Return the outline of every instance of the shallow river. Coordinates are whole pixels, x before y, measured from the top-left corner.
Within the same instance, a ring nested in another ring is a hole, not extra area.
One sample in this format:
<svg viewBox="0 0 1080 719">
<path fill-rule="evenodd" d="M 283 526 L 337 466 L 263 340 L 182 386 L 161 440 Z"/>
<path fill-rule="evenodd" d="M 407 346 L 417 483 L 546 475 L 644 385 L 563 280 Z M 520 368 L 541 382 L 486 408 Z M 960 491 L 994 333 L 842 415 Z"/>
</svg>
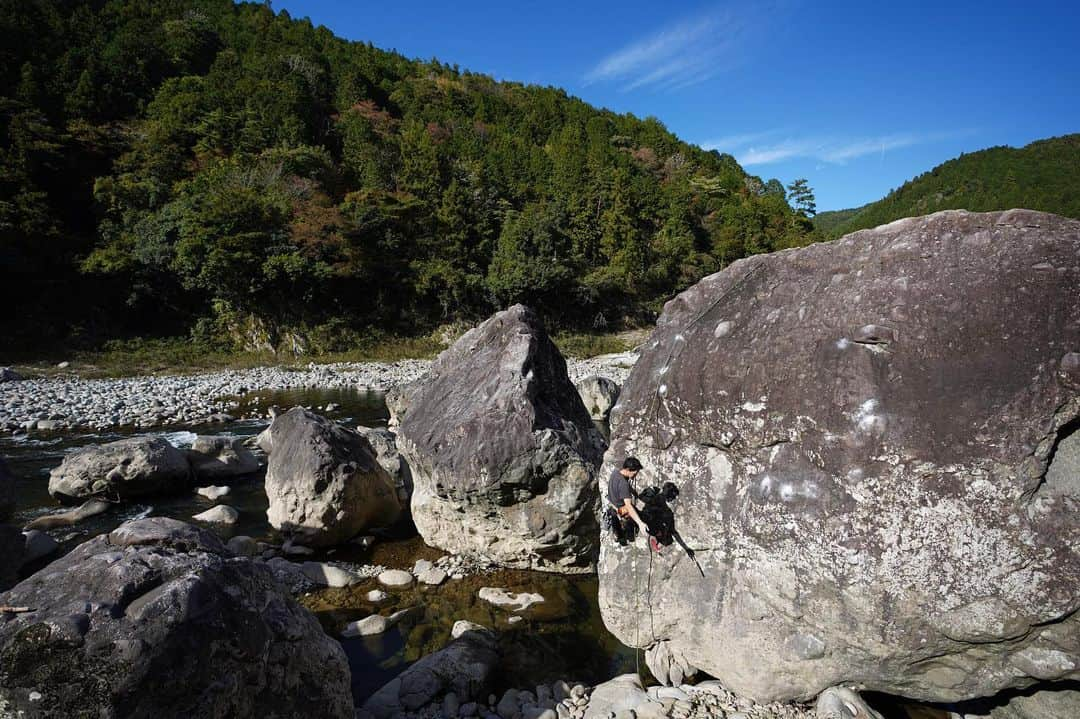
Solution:
<svg viewBox="0 0 1080 719">
<path fill-rule="evenodd" d="M 495 688 L 524 688 L 561 679 L 593 685 L 625 672 L 647 672 L 642 657 L 619 642 L 604 628 L 597 604 L 597 577 L 564 577 L 543 573 L 506 570 L 447 581 L 441 586 L 389 590 L 390 600 L 376 606 L 366 600 L 366 593 L 378 586 L 374 578 L 346 589 L 327 589 L 304 595 L 299 601 L 315 612 L 329 636 L 339 637 L 345 623 L 368 615 L 410 609 L 405 619 L 382 635 L 341 640 L 352 670 L 354 700 L 358 704 L 412 663 L 447 644 L 454 621 L 465 619 L 499 630 L 500 649 L 506 658 Z M 189 447 L 197 434 L 251 436 L 261 433 L 270 420 L 248 420 L 222 425 L 177 425 L 150 430 L 101 433 L 36 433 L 22 437 L 0 436 L 0 451 L 15 476 L 18 504 L 12 524 L 20 525 L 60 507 L 47 493 L 48 471 L 60 464 L 66 451 L 90 444 L 99 444 L 135 434 L 164 436 L 178 447 Z M 382 394 L 370 392 L 306 389 L 255 393 L 237 399 L 236 416 L 266 416 L 267 408 L 305 405 L 350 425 L 385 426 L 388 415 Z M 168 516 L 187 521 L 216 503 L 193 493 L 123 505 L 76 525 L 50 531 L 65 551 L 127 520 L 143 516 Z M 383 533 L 372 547 L 365 549 L 352 545 L 314 555 L 311 559 L 344 561 L 410 570 L 417 559 L 437 559 L 443 552 L 426 546 L 410 524 Z M 267 500 L 260 475 L 233 483 L 230 495 L 224 501 L 241 512 L 235 527 L 212 526 L 220 536 L 246 535 L 277 545 L 282 540 L 266 521 Z M 477 599 L 477 592 L 484 585 L 540 593 L 547 600 L 522 614 L 521 620 L 511 624 L 510 614 Z M 891 697 L 873 696 L 869 699 L 889 719 L 936 719 L 948 716 L 944 710 L 904 703 Z M 339 407 L 331 411 L 320 410 L 332 403 Z"/>
<path fill-rule="evenodd" d="M 447 581 L 441 586 L 389 591 L 391 599 L 377 606 L 366 601 L 365 595 L 378 584 L 372 579 L 347 589 L 325 589 L 299 598 L 316 613 L 329 635 L 337 637 L 347 622 L 375 613 L 412 609 L 404 620 L 383 635 L 341 640 L 352 668 L 354 697 L 358 704 L 411 663 L 448 643 L 452 623 L 462 618 L 500 630 L 500 644 L 507 658 L 498 687 L 528 687 L 562 678 L 592 685 L 625 671 L 634 671 L 639 658 L 604 629 L 597 605 L 596 576 L 568 578 L 534 572 L 502 571 Z M 0 451 L 15 476 L 18 505 L 12 524 L 21 525 L 61 507 L 47 493 L 49 471 L 60 464 L 65 452 L 81 446 L 104 443 L 135 434 L 164 436 L 177 447 L 189 447 L 197 434 L 252 436 L 263 430 L 270 420 L 248 420 L 222 425 L 177 425 L 150 430 L 101 433 L 34 433 L 25 437 L 0 436 Z M 309 389 L 258 393 L 240 398 L 235 414 L 265 416 L 270 405 L 286 408 L 301 404 L 349 425 L 385 426 L 388 415 L 381 393 Z M 127 520 L 143 516 L 168 516 L 187 521 L 217 503 L 192 493 L 124 505 L 72 527 L 50 530 L 65 551 Z M 351 545 L 311 557 L 410 569 L 418 558 L 434 560 L 443 553 L 426 546 L 410 525 L 393 528 L 367 550 Z M 240 511 L 240 520 L 234 527 L 211 526 L 221 536 L 245 535 L 279 545 L 281 539 L 266 521 L 267 501 L 260 476 L 233 483 L 230 495 L 221 500 Z M 476 599 L 482 585 L 541 593 L 547 601 L 523 614 L 523 619 L 511 625 L 508 614 Z M 332 403 L 340 407 L 330 412 L 318 410 Z"/>
</svg>

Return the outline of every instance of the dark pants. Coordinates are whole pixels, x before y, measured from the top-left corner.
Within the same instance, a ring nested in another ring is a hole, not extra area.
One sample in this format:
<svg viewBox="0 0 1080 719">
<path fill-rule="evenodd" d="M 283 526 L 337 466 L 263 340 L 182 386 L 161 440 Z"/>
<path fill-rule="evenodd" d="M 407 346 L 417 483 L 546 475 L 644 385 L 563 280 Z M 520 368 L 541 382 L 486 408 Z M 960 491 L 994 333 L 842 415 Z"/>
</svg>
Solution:
<svg viewBox="0 0 1080 719">
<path fill-rule="evenodd" d="M 621 545 L 634 542 L 638 529 L 637 524 L 628 516 L 620 516 L 615 509 L 609 508 L 606 513 L 606 523 L 615 536 L 617 542 Z"/>
</svg>

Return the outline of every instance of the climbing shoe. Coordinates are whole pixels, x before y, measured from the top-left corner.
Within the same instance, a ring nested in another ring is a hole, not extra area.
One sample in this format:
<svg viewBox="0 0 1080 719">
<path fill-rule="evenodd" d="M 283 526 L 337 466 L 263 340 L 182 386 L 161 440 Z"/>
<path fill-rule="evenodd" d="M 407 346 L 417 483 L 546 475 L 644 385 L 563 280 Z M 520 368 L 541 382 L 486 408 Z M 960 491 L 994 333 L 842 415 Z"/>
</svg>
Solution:
<svg viewBox="0 0 1080 719">
<path fill-rule="evenodd" d="M 662 550 L 661 544 L 658 541 L 656 537 L 649 535 L 649 545 L 652 551 L 658 554 L 660 554 Z"/>
</svg>

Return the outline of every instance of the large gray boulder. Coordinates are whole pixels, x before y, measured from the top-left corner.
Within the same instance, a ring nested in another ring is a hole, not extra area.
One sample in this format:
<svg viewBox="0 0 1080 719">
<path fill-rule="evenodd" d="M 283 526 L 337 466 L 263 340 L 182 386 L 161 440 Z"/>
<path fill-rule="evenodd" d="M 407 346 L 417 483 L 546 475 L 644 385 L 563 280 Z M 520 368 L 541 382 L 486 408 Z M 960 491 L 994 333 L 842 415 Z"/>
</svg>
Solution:
<svg viewBox="0 0 1080 719">
<path fill-rule="evenodd" d="M 565 572 L 590 570 L 596 558 L 597 497 L 595 473 L 605 446 L 567 375 L 565 362 L 532 311 L 519 305 L 497 314 L 469 332 L 436 359 L 427 378 L 409 387 L 406 413 L 398 429 L 397 446 L 413 473 L 412 515 L 419 532 L 428 544 L 456 553 L 471 552 L 484 554 L 503 566 Z"/>
<path fill-rule="evenodd" d="M 263 564 L 232 556 L 213 534 L 175 520 L 156 518 L 133 521 L 87 542 L 1 595 L 0 605 L 31 608 L 30 612 L 6 615 L 0 625 L 0 714 L 5 716 L 122 717 L 311 717 L 352 717 L 348 663 L 340 645 L 326 636 L 314 616 L 286 595 Z"/>
<path fill-rule="evenodd" d="M 10 472 L 3 458 L 0 456 L 0 519 L 6 519 L 14 512 L 16 504 L 15 481 L 13 476 Z"/>
<path fill-rule="evenodd" d="M 1039 682 L 1080 679 L 1080 467 L 1075 448 L 1080 414 L 1080 222 L 1037 212 L 1018 210 L 983 214 L 953 211 L 899 221 L 832 242 L 741 260 L 670 301 L 624 388 L 612 420 L 612 445 L 602 477 L 628 454 L 642 459 L 646 484 L 671 479 L 683 489 L 674 509 L 677 529 L 701 566 L 676 547 L 655 556 L 604 540 L 599 565 L 600 605 L 607 628 L 628 645 L 645 647 L 653 674 L 669 682 L 700 668 L 737 693 L 761 700 L 807 699 L 838 683 L 931 701 L 953 702 Z"/>
<path fill-rule="evenodd" d="M 395 719 L 441 699 L 448 693 L 453 693 L 461 703 L 485 699 L 500 661 L 495 634 L 487 629 L 473 629 L 463 633 L 444 648 L 421 659 L 381 688 L 364 703 L 360 713 L 378 719 Z"/>
<path fill-rule="evenodd" d="M 49 493 L 54 497 L 68 502 L 96 496 L 124 499 L 181 491 L 190 488 L 191 470 L 186 454 L 161 437 L 134 437 L 109 443 L 79 448 L 66 455 L 61 465 L 50 472 Z"/>
<path fill-rule="evenodd" d="M 392 524 L 402 512 L 394 481 L 378 463 L 373 448 L 363 437 L 301 407 L 296 407 L 275 418 L 270 428 L 273 450 L 270 456 L 265 483 L 269 504 L 267 516 L 272 525 L 305 546 L 326 546 L 345 542 L 365 529 Z"/>
<path fill-rule="evenodd" d="M 192 468 L 198 480 L 217 481 L 231 479 L 257 472 L 261 465 L 252 452 L 246 447 L 244 438 L 228 436 L 197 436 L 187 454 Z"/>
</svg>

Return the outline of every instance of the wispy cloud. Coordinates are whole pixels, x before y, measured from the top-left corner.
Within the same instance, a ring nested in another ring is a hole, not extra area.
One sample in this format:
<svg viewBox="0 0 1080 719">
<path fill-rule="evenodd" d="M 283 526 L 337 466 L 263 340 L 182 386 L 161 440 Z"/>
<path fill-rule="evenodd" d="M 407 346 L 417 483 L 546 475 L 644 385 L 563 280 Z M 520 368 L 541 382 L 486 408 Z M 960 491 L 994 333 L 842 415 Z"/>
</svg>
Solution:
<svg viewBox="0 0 1080 719">
<path fill-rule="evenodd" d="M 909 147 L 954 138 L 969 131 L 952 132 L 896 133 L 884 135 L 852 137 L 822 136 L 800 137 L 785 137 L 781 139 L 782 131 L 771 130 L 762 132 L 734 135 L 702 143 L 703 147 L 729 153 L 735 156 L 739 163 L 745 166 L 770 164 L 796 158 L 806 158 L 829 164 L 842 164 L 867 155 L 880 154 Z"/>
<path fill-rule="evenodd" d="M 778 134 L 778 130 L 768 130 L 746 133 L 728 135 L 705 141 L 700 143 L 701 147 L 707 150 L 717 150 L 723 152 L 732 152 L 737 149 L 746 147 L 753 144 L 765 140 Z"/>
<path fill-rule="evenodd" d="M 746 3 L 746 7 L 722 6 L 690 18 L 685 18 L 616 51 L 601 60 L 585 74 L 583 80 L 586 85 L 605 82 L 618 83 L 623 92 L 647 87 L 659 89 L 680 89 L 709 79 L 741 60 L 739 50 L 755 28 L 763 24 L 763 9 Z"/>
</svg>

